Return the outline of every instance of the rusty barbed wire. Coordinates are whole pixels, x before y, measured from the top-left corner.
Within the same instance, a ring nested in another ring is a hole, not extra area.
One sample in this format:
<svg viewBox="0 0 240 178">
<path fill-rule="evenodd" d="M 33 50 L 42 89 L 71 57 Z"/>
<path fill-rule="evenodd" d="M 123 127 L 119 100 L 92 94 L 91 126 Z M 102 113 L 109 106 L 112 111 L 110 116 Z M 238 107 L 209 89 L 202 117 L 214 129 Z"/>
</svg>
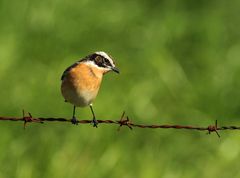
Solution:
<svg viewBox="0 0 240 178">
<path fill-rule="evenodd" d="M 203 131 L 207 131 L 208 134 L 215 133 L 220 139 L 220 135 L 218 131 L 233 130 L 240 130 L 240 126 L 223 126 L 219 127 L 217 121 L 217 119 L 214 125 L 210 125 L 206 127 L 195 126 L 185 125 L 169 125 L 165 124 L 161 125 L 157 125 L 153 124 L 154 125 L 136 124 L 131 122 L 128 116 L 125 117 L 125 113 L 124 111 L 120 119 L 121 120 L 97 120 L 99 125 L 100 124 L 114 124 L 119 125 L 118 131 L 122 126 L 126 126 L 131 130 L 135 127 L 139 128 L 160 129 L 181 129 L 190 130 Z M 20 121 L 24 122 L 24 129 L 26 128 L 26 124 L 31 122 L 35 123 L 39 123 L 43 124 L 45 122 L 67 122 L 71 123 L 71 119 L 61 118 L 44 118 L 40 117 L 36 118 L 32 117 L 31 113 L 29 113 L 26 117 L 24 110 L 23 111 L 23 116 L 21 117 L 0 117 L 0 121 Z M 78 120 L 77 123 L 80 124 L 91 124 L 93 120 Z"/>
</svg>

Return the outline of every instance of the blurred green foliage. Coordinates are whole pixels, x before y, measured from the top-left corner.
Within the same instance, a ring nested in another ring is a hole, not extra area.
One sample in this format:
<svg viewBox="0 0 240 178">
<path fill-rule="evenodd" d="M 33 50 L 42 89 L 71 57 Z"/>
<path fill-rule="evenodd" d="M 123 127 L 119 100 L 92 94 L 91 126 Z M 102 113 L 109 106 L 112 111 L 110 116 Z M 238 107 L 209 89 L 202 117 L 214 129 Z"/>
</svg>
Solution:
<svg viewBox="0 0 240 178">
<path fill-rule="evenodd" d="M 240 105 L 240 29 L 240 1 L 208 0 L 195 1 L 187 0 L 112 1 L 82 0 L 50 0 L 34 1 L 0 0 L 0 101 L 1 116 L 21 116 L 21 109 L 29 111 L 36 117 L 71 117 L 72 106 L 64 102 L 60 92 L 60 77 L 64 69 L 80 58 L 96 51 L 103 50 L 112 55 L 121 71 L 121 75 L 110 74 L 106 75 L 100 92 L 94 104 L 97 117 L 103 119 L 118 119 L 124 109 L 133 121 L 139 123 L 160 123 L 200 125 L 210 125 L 217 119 L 223 125 L 239 125 Z M 161 177 L 165 178 L 240 177 L 238 161 L 240 157 L 239 132 L 223 132 L 220 140 L 215 135 L 207 136 L 201 132 L 188 131 L 135 129 L 131 132 L 125 127 L 118 133 L 115 126 L 100 125 L 98 129 L 85 125 L 75 126 L 60 123 L 32 124 L 24 131 L 21 123 L 0 122 L 0 178 L 52 178 L 97 177 L 150 178 Z M 79 119 L 92 118 L 89 108 L 76 110 Z"/>
</svg>

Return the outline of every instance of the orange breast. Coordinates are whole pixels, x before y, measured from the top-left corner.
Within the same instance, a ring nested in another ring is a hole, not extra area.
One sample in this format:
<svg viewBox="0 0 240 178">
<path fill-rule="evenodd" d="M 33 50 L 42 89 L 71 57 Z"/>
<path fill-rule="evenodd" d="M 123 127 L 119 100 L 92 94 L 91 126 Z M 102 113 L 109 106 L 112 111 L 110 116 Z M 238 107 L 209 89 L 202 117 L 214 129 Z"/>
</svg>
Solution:
<svg viewBox="0 0 240 178">
<path fill-rule="evenodd" d="M 70 70 L 63 79 L 61 88 L 62 94 L 67 101 L 77 106 L 86 106 L 92 103 L 92 102 L 95 98 L 97 95 L 102 79 L 102 75 L 103 75 L 102 71 L 97 68 L 87 65 L 83 63 L 80 63 L 80 64 Z"/>
</svg>

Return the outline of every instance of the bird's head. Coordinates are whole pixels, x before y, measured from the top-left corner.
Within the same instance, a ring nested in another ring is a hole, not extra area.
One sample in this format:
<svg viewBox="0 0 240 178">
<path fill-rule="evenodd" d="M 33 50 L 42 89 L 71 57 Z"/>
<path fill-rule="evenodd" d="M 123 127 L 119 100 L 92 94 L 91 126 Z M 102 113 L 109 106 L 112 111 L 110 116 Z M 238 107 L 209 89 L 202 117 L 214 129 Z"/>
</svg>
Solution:
<svg viewBox="0 0 240 178">
<path fill-rule="evenodd" d="M 106 73 L 110 71 L 113 71 L 117 73 L 120 73 L 119 69 L 116 67 L 112 57 L 106 53 L 101 51 L 100 52 L 96 52 L 88 56 L 84 59 L 84 61 L 92 65 L 93 65 L 101 70 L 102 70 L 103 73 Z"/>
</svg>

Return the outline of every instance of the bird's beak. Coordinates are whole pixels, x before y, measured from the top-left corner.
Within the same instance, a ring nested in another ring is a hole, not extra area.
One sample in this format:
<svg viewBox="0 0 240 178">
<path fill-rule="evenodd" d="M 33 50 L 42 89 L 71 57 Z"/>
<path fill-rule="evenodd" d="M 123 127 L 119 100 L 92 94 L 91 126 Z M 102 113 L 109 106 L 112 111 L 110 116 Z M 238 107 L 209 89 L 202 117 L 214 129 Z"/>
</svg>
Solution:
<svg viewBox="0 0 240 178">
<path fill-rule="evenodd" d="M 115 67 L 111 67 L 111 70 L 119 74 L 120 73 L 119 69 Z"/>
</svg>

